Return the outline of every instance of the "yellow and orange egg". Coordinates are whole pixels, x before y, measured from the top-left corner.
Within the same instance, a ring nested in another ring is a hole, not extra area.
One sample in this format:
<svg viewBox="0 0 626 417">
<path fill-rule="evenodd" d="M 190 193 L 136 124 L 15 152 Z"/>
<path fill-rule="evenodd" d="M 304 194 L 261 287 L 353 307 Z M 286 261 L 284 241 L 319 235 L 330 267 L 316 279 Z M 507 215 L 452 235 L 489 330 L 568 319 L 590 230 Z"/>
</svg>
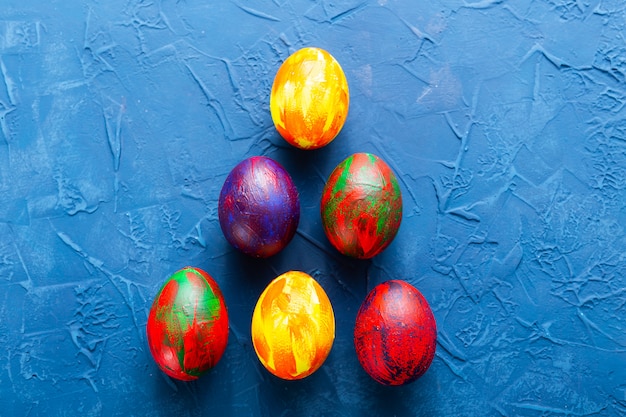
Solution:
<svg viewBox="0 0 626 417">
<path fill-rule="evenodd" d="M 253 313 L 251 329 L 253 345 L 259 360 L 267 370 L 277 377 L 288 380 L 302 379 L 310 375 L 320 368 L 331 351 L 335 335 L 335 324 L 334 313 L 329 298 L 319 283 L 308 274 L 298 271 L 289 271 L 275 278 L 265 289 L 259 298 Z"/>
<path fill-rule="evenodd" d="M 349 93 L 347 80 L 341 67 L 335 58 L 325 50 L 313 47 L 306 47 L 295 52 L 286 59 L 278 70 L 273 83 L 270 98 L 270 107 L 272 119 L 279 133 L 287 142 L 296 147 L 308 150 L 320 148 L 331 142 L 341 130 L 347 117 L 349 105 Z"/>
</svg>

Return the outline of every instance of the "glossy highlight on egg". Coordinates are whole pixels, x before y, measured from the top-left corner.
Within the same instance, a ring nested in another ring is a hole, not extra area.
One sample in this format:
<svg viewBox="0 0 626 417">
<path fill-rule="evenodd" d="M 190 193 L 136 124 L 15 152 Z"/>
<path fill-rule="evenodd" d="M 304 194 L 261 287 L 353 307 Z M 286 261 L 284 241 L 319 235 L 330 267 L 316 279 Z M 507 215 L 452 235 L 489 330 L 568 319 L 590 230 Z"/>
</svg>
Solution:
<svg viewBox="0 0 626 417">
<path fill-rule="evenodd" d="M 293 146 L 306 150 L 321 148 L 331 142 L 341 130 L 347 117 L 349 105 L 349 93 L 347 80 L 341 67 L 334 57 L 322 48 L 308 47 L 299 50 L 288 57 L 278 70 L 273 83 L 270 98 L 271 115 L 276 128 L 282 137 Z"/>
<path fill-rule="evenodd" d="M 195 380 L 218 363 L 227 346 L 229 326 L 225 300 L 218 285 L 209 274 L 198 268 L 186 267 L 173 274 L 164 284 L 153 301 L 147 323 L 147 338 L 150 351 L 159 368 L 170 377 L 185 381 Z"/>
<path fill-rule="evenodd" d="M 321 367 L 331 350 L 335 335 L 335 322 L 333 309 L 329 299 L 322 287 L 308 274 L 298 271 L 290 271 L 277 277 L 268 285 L 259 298 L 253 313 L 251 331 L 254 349 L 260 361 L 267 370 L 277 377 L 287 380 L 303 379 Z"/>
<path fill-rule="evenodd" d="M 354 331 L 354 341 L 357 357 L 364 370 L 376 381 L 385 385 L 403 385 L 413 382 L 425 373 L 431 365 L 435 355 L 437 335 L 435 318 L 427 301 L 417 289 L 407 282 L 400 280 L 389 280 L 378 285 L 367 295 L 358 312 Z"/>
<path fill-rule="evenodd" d="M 220 226 L 227 241 L 234 247 L 246 254 L 254 257 L 265 258 L 275 255 L 288 245 L 296 232 L 300 217 L 300 205 L 298 191 L 287 171 L 277 162 L 266 156 L 253 156 L 242 161 L 229 173 L 221 190 L 218 203 L 218 214 Z"/>
<path fill-rule="evenodd" d="M 361 259 L 369 259 L 380 253 L 391 244 L 399 229 L 402 218 L 402 200 L 401 191 L 395 175 L 389 166 L 378 156 L 368 153 L 356 153 L 343 160 L 332 172 L 323 189 L 321 201 L 321 214 L 323 227 L 327 238 L 336 249 L 345 255 Z"/>
</svg>

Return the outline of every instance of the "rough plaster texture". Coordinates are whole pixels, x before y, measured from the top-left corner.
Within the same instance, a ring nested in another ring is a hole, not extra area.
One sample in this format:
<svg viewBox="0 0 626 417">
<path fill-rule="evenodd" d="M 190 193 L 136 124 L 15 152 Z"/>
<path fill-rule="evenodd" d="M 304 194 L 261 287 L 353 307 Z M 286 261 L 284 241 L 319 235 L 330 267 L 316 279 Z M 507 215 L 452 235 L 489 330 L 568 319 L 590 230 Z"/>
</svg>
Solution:
<svg viewBox="0 0 626 417">
<path fill-rule="evenodd" d="M 620 0 L 378 0 L 74 1 L 3 0 L 0 9 L 0 415 L 271 416 L 565 416 L 626 415 L 626 3 Z M 195 383 L 176 383 L 159 372 L 146 347 L 145 324 L 152 299 L 167 276 L 187 264 L 203 268 L 221 285 L 229 308 L 231 331 L 227 352 L 213 371 Z M 261 368 L 250 341 L 250 323 L 255 301 L 269 280 L 290 269 L 304 270 L 320 282 L 333 302 L 337 323 L 336 342 L 325 364 L 312 377 L 296 382 L 279 381 Z M 438 328 L 437 354 L 429 371 L 414 384 L 400 388 L 382 387 L 358 366 L 351 334 L 358 307 L 372 286 L 387 279 L 405 279 L 420 289 L 433 308 Z M 355 261 L 339 255 L 324 237 L 318 205 L 324 181 L 338 162 L 353 152 L 372 152 L 384 158 L 398 175 L 404 198 L 404 220 L 394 243 L 372 261 Z M 267 260 L 251 260 L 228 246 L 217 223 L 217 198 L 226 175 L 242 158 L 263 154 L 278 160 L 291 174 L 301 194 L 302 216 L 296 237 L 282 253 Z M 342 65 L 350 85 L 351 107 L 344 129 L 330 146 L 310 153 L 291 148 L 276 133 L 269 113 L 269 94 L 275 70 L 290 53 L 305 45 L 328 49 Z"/>
</svg>

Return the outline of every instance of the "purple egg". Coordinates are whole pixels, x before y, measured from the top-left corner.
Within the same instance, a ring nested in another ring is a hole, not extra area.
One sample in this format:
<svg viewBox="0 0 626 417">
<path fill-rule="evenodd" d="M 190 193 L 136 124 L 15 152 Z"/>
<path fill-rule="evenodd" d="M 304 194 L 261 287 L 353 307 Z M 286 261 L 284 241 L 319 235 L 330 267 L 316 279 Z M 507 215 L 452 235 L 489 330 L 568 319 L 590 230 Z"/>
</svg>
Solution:
<svg viewBox="0 0 626 417">
<path fill-rule="evenodd" d="M 228 175 L 220 193 L 218 211 L 220 226 L 227 241 L 237 249 L 251 256 L 266 258 L 279 252 L 291 241 L 296 231 L 300 216 L 300 204 L 297 190 L 289 174 L 279 163 L 267 157 L 255 156 L 246 159 L 237 165 Z"/>
</svg>

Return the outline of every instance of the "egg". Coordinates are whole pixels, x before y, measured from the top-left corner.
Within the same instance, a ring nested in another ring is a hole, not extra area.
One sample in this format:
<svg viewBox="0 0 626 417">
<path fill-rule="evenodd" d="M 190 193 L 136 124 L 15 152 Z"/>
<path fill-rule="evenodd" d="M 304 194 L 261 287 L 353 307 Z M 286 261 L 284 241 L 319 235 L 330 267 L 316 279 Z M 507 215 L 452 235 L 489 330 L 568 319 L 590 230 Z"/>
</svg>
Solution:
<svg viewBox="0 0 626 417">
<path fill-rule="evenodd" d="M 234 167 L 227 177 L 219 195 L 218 208 L 219 223 L 226 239 L 233 247 L 253 257 L 266 258 L 274 255 L 286 247 L 295 234 L 300 219 L 300 207 L 298 191 L 287 171 L 277 162 L 268 157 L 254 156 L 244 160 Z"/>
<path fill-rule="evenodd" d="M 349 105 L 349 91 L 346 77 L 340 65 L 331 54 L 320 48 L 308 47 L 296 51 L 283 62 L 276 74 L 270 96 L 270 108 L 272 118 L 278 132 L 289 144 L 302 149 L 316 149 L 325 146 L 335 138 L 342 128 L 347 117 Z"/>
<path fill-rule="evenodd" d="M 287 380 L 302 379 L 315 372 L 323 364 L 332 348 L 335 335 L 335 320 L 332 306 L 328 297 L 322 287 L 308 274 L 298 271 L 289 271 L 275 278 L 265 289 L 259 298 L 253 313 L 251 331 L 254 349 L 260 361 L 267 370 L 277 377 Z"/>
<path fill-rule="evenodd" d="M 184 381 L 194 380 L 216 365 L 222 356 L 227 346 L 229 326 L 226 305 L 219 287 L 210 275 L 198 268 L 187 267 L 178 271 L 168 278 L 156 296 L 151 307 L 147 323 L 147 338 L 150 351 L 159 368 L 169 376 Z"/>
<path fill-rule="evenodd" d="M 358 360 L 365 371 L 375 380 L 384 385 L 404 385 L 414 381 L 425 373 L 431 364 L 435 355 L 437 334 L 435 319 L 429 304 L 420 292 L 406 281 L 392 280 L 379 284 L 369 293 L 358 311 L 354 332 L 354 342 Z"/>
<path fill-rule="evenodd" d="M 400 188 L 395 175 L 391 169 L 381 158 L 369 153 L 357 153 L 348 157 L 335 168 L 328 179 L 323 190 L 321 200 L 321 213 L 323 228 L 328 239 L 339 252 L 349 256 L 361 259 L 372 258 L 384 250 L 394 239 L 400 226 L 402 217 L 402 198 Z"/>
</svg>

